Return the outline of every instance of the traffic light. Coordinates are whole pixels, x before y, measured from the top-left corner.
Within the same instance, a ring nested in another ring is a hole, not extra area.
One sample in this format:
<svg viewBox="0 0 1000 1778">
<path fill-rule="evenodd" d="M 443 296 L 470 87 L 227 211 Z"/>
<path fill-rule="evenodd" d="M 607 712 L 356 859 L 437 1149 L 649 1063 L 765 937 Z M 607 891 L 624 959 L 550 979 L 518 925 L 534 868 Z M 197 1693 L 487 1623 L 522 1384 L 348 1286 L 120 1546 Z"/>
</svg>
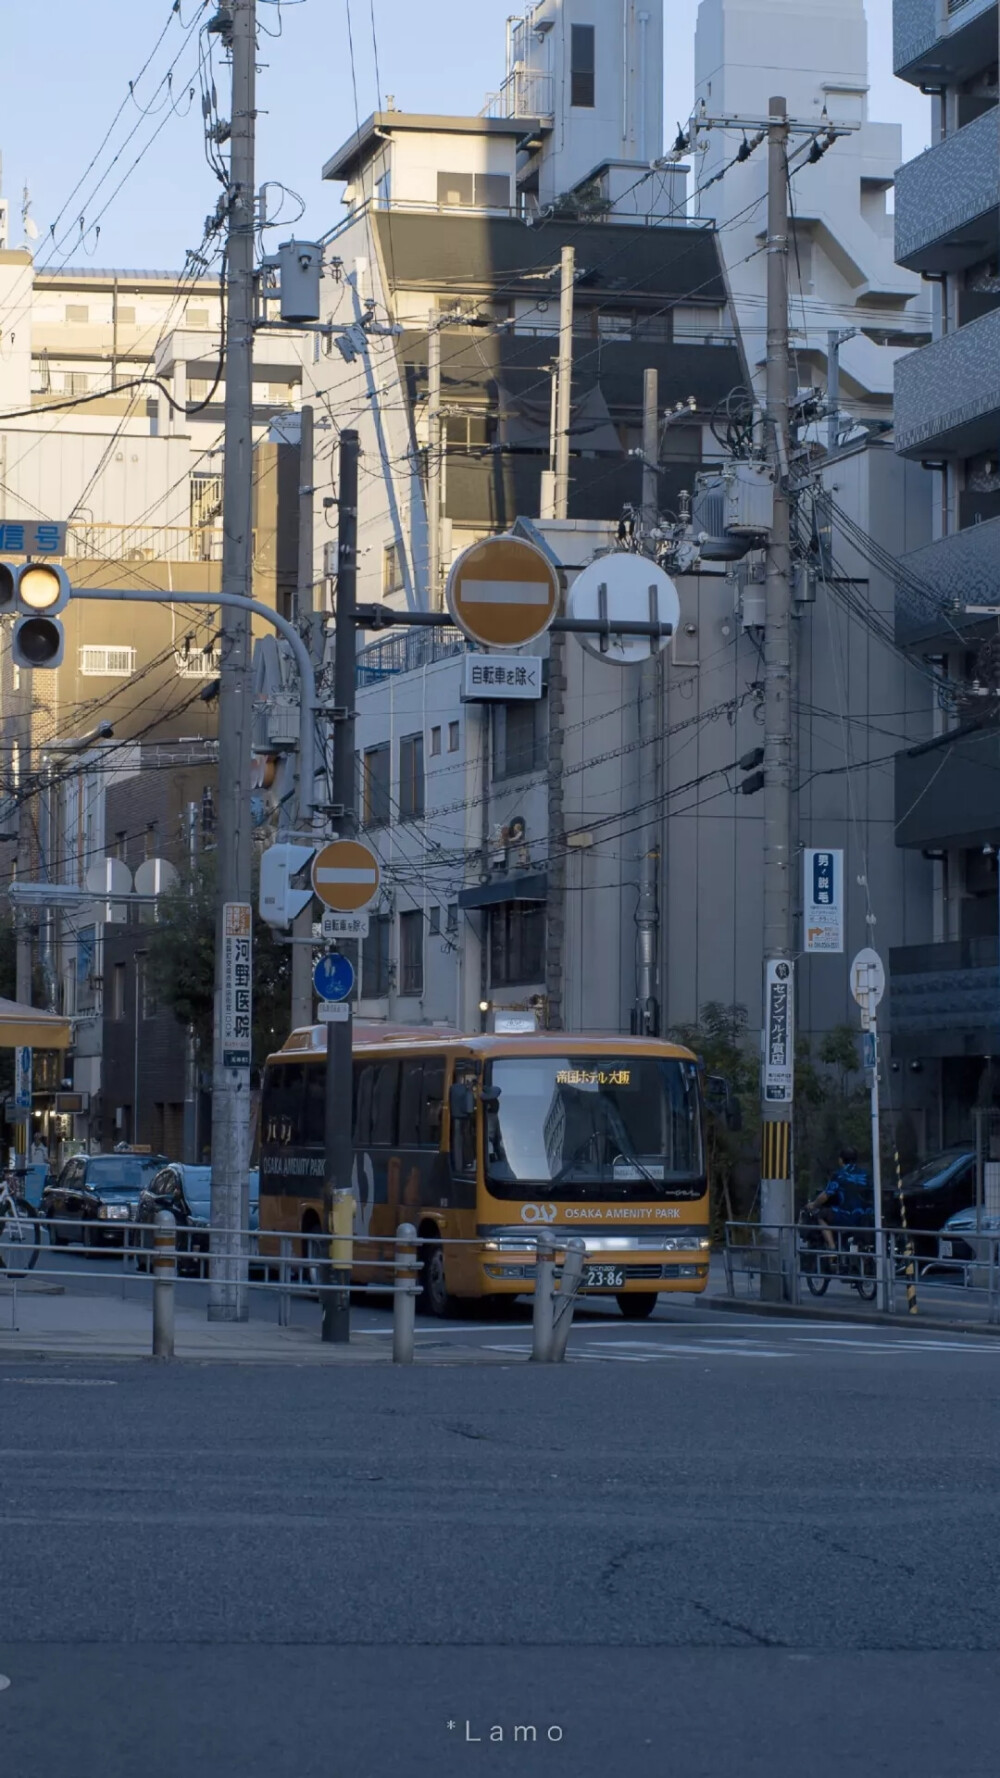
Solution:
<svg viewBox="0 0 1000 1778">
<path fill-rule="evenodd" d="M 49 562 L 30 561 L 19 565 L 0 561 L 0 617 L 11 616 L 15 619 L 11 647 L 13 663 L 22 669 L 53 669 L 62 663 L 64 648 L 64 632 L 57 614 L 65 607 L 71 595 L 70 583 L 65 570 Z"/>
<path fill-rule="evenodd" d="M 739 794 L 746 796 L 753 795 L 765 786 L 765 775 L 763 770 L 757 769 L 763 766 L 765 754 L 763 747 L 757 747 L 743 755 L 737 763 L 739 771 L 750 775 L 742 779 L 737 787 Z"/>
</svg>

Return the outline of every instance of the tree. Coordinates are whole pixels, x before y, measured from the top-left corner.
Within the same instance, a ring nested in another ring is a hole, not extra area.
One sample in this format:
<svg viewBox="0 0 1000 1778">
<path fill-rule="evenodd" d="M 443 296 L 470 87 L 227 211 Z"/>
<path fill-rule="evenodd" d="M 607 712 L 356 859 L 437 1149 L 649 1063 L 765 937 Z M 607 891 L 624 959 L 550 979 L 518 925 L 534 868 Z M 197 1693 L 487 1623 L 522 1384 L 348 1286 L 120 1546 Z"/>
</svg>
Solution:
<svg viewBox="0 0 1000 1778">
<path fill-rule="evenodd" d="M 669 1037 L 691 1049 L 703 1064 L 709 1107 L 707 1122 L 708 1167 L 713 1199 L 713 1222 L 717 1225 L 728 1219 L 742 1220 L 750 1213 L 759 1179 L 759 1058 L 749 1038 L 749 1016 L 745 1006 L 711 1001 L 700 1007 L 697 1023 L 675 1027 Z M 728 1090 L 723 1104 L 712 1091 L 712 1082 L 724 1082 Z"/>
<path fill-rule="evenodd" d="M 793 1136 L 797 1197 L 804 1202 L 828 1180 L 836 1169 L 840 1149 L 847 1144 L 857 1149 L 862 1164 L 869 1164 L 870 1138 L 870 1097 L 862 1072 L 858 1046 L 858 1033 L 849 1025 L 835 1026 L 820 1039 L 815 1059 L 808 1038 L 799 1037 L 796 1046 L 795 1122 Z"/>
<path fill-rule="evenodd" d="M 202 1055 L 211 1055 L 212 1046 L 217 899 L 215 857 L 208 853 L 174 887 L 159 898 L 157 924 L 151 928 L 147 969 L 150 988 L 156 999 L 171 1010 L 182 1025 L 192 1027 Z M 283 1044 L 289 1028 L 291 949 L 277 942 L 273 929 L 253 914 L 253 1067 L 259 1069 L 269 1053 Z M 253 897 L 255 909 L 257 905 L 256 866 Z"/>
</svg>

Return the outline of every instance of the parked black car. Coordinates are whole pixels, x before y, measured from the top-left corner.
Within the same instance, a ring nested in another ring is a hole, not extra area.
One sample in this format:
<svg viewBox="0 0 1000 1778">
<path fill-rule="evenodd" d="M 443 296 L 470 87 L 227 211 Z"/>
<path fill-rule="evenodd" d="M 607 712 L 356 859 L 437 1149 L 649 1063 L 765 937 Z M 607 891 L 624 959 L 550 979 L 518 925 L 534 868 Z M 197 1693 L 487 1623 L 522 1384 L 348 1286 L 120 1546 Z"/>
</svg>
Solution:
<svg viewBox="0 0 1000 1778">
<path fill-rule="evenodd" d="M 210 1198 L 211 1168 L 171 1162 L 148 1176 L 138 1201 L 135 1220 L 144 1226 L 135 1232 L 138 1270 L 147 1270 L 154 1245 L 153 1224 L 157 1213 L 164 1209 L 173 1213 L 177 1227 L 178 1272 L 198 1275 L 204 1264 L 201 1256 L 209 1253 Z"/>
<path fill-rule="evenodd" d="M 42 1195 L 41 1213 L 47 1220 L 50 1241 L 54 1246 L 71 1243 L 93 1246 L 123 1247 L 125 1230 L 122 1225 L 133 1220 L 144 1183 L 165 1165 L 165 1156 L 131 1152 L 72 1157 L 55 1178 L 47 1182 Z"/>
<path fill-rule="evenodd" d="M 176 1246 L 179 1272 L 191 1275 L 206 1275 L 206 1257 L 210 1251 L 211 1167 L 171 1162 L 149 1178 L 139 1199 L 135 1220 L 144 1226 L 134 1232 L 138 1270 L 147 1270 L 154 1243 L 153 1225 L 157 1211 L 168 1210 L 174 1214 L 176 1225 Z M 255 1169 L 249 1176 L 250 1193 L 249 1226 L 252 1231 L 257 1228 L 259 1173 Z"/>
<path fill-rule="evenodd" d="M 944 1151 L 930 1158 L 903 1178 L 902 1189 L 908 1229 L 919 1231 L 937 1231 L 955 1213 L 976 1202 L 976 1159 L 974 1150 L 966 1146 Z M 883 1186 L 883 1215 L 887 1226 L 899 1227 L 901 1221 L 898 1194 Z M 916 1252 L 936 1258 L 938 1247 L 936 1238 L 922 1240 L 918 1234 L 915 1242 Z"/>
</svg>

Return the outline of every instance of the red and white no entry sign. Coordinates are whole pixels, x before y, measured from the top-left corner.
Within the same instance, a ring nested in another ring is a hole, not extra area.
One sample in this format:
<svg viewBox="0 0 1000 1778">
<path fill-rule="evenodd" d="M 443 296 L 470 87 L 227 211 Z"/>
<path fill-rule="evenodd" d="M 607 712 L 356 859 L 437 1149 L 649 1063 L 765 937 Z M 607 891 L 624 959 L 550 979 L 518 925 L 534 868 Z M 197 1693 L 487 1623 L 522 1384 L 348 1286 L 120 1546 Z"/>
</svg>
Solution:
<svg viewBox="0 0 1000 1778">
<path fill-rule="evenodd" d="M 544 633 L 558 610 L 560 587 L 557 569 L 540 549 L 526 540 L 507 535 L 490 538 L 468 548 L 454 563 L 447 583 L 447 604 L 454 621 L 470 639 L 487 647 L 510 648 L 528 644 Z"/>
<path fill-rule="evenodd" d="M 353 839 L 329 843 L 316 853 L 311 870 L 313 890 L 321 902 L 331 910 L 346 913 L 356 912 L 368 906 L 378 891 L 380 876 L 379 865 L 375 853 L 366 845 Z"/>
</svg>

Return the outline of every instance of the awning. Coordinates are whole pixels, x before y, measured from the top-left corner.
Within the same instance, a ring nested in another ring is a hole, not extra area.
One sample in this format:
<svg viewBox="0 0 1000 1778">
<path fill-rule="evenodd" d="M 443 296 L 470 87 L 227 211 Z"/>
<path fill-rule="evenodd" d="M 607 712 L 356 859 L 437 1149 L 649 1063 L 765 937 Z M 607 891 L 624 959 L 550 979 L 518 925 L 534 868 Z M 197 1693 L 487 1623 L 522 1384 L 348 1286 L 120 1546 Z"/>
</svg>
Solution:
<svg viewBox="0 0 1000 1778">
<path fill-rule="evenodd" d="M 71 1045 L 71 1022 L 59 1015 L 0 998 L 0 1047 L 10 1048 L 25 1047 L 42 1050 L 64 1050 Z"/>
<path fill-rule="evenodd" d="M 501 877 L 459 891 L 458 904 L 460 908 L 481 908 L 499 905 L 509 902 L 544 902 L 547 897 L 547 876 L 544 872 Z"/>
</svg>

